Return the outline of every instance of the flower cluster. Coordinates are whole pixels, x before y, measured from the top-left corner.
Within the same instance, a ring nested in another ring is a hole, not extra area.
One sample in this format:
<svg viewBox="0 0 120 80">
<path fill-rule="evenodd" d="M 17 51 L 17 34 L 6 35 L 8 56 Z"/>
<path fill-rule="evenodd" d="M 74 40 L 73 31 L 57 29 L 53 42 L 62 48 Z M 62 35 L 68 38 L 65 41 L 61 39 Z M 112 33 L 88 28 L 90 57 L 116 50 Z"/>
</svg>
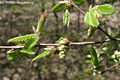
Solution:
<svg viewBox="0 0 120 80">
<path fill-rule="evenodd" d="M 57 49 L 59 51 L 59 55 L 60 59 L 64 59 L 65 58 L 66 48 L 67 50 L 67 45 L 68 45 L 70 41 L 66 38 L 64 38 L 60 41 L 59 42 L 58 44 L 60 44 L 59 48 L 58 46 Z"/>
<path fill-rule="evenodd" d="M 64 59 L 65 58 L 66 48 L 67 50 L 67 45 L 68 45 L 70 41 L 66 38 L 61 38 L 55 43 L 59 45 L 57 46 L 46 46 L 48 47 L 43 49 L 46 50 L 50 50 L 51 52 L 46 56 L 48 57 L 52 55 L 53 54 L 58 54 L 60 58 L 60 59 Z"/>
</svg>

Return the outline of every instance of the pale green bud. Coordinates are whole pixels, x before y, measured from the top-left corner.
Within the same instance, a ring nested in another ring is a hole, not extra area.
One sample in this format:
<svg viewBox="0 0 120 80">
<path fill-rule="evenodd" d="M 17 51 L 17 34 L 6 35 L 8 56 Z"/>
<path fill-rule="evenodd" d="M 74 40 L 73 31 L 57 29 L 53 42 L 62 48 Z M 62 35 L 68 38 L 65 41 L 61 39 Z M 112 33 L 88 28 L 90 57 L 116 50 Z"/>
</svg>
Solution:
<svg viewBox="0 0 120 80">
<path fill-rule="evenodd" d="M 66 47 L 65 45 L 61 45 L 58 49 L 60 51 L 64 50 Z"/>
</svg>

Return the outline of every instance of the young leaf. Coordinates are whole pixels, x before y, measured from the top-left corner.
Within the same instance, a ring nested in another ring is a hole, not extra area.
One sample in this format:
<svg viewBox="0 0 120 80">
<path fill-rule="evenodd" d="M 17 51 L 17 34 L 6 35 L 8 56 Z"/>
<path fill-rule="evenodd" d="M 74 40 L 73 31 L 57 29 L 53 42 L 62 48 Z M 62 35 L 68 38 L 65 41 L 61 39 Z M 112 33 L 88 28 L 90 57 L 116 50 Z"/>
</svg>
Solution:
<svg viewBox="0 0 120 80">
<path fill-rule="evenodd" d="M 90 46 L 89 49 L 90 47 L 90 53 L 92 61 L 95 67 L 98 67 L 99 66 L 97 54 L 96 49 L 95 51 L 94 47 Z"/>
<path fill-rule="evenodd" d="M 115 8 L 112 6 L 108 4 L 104 4 L 106 5 L 99 5 L 94 8 L 104 16 L 107 16 L 112 14 L 115 13 Z"/>
<path fill-rule="evenodd" d="M 78 6 L 82 5 L 85 1 L 83 0 L 72 0 L 74 4 L 78 5 Z"/>
<path fill-rule="evenodd" d="M 63 22 L 64 26 L 65 26 L 69 27 L 70 21 L 70 14 L 68 10 L 65 10 L 63 17 Z"/>
<path fill-rule="evenodd" d="M 67 3 L 65 2 L 61 2 L 59 3 L 53 7 L 52 11 L 55 13 L 63 10 L 67 7 Z"/>
<path fill-rule="evenodd" d="M 44 20 L 40 18 L 39 23 L 38 21 L 37 32 L 40 32 L 42 27 L 43 27 L 44 23 Z"/>
<path fill-rule="evenodd" d="M 42 13 L 41 12 L 41 16 L 39 22 L 38 20 L 37 30 L 35 31 L 40 32 L 45 22 L 46 17 L 47 13 L 46 11 Z"/>
<path fill-rule="evenodd" d="M 36 33 L 36 29 L 35 26 L 32 26 L 32 28 L 34 32 L 35 33 Z"/>
<path fill-rule="evenodd" d="M 51 50 L 47 50 L 37 56 L 32 60 L 32 62 L 36 60 L 42 58 L 40 57 L 44 57 L 48 55 L 52 52 Z"/>
<path fill-rule="evenodd" d="M 19 50 L 15 50 L 13 51 L 9 50 L 7 53 L 7 58 L 10 60 L 17 59 L 19 56 Z"/>
<path fill-rule="evenodd" d="M 84 23 L 89 26 L 91 26 L 90 23 L 90 16 L 88 11 L 85 15 L 84 19 Z"/>
<path fill-rule="evenodd" d="M 35 37 L 35 34 L 30 34 L 28 35 L 21 36 L 15 37 L 13 38 L 8 40 L 8 42 L 21 42 L 26 41 L 30 39 Z"/>
<path fill-rule="evenodd" d="M 86 73 L 93 71 L 95 69 L 93 67 L 89 69 L 86 69 L 85 72 L 88 72 Z"/>
<path fill-rule="evenodd" d="M 56 45 L 57 44 L 62 40 L 63 40 L 63 37 L 62 37 L 56 41 Z"/>
<path fill-rule="evenodd" d="M 85 60 L 85 63 L 90 64 L 93 62 L 89 60 Z"/>
<path fill-rule="evenodd" d="M 98 27 L 99 23 L 99 22 L 96 18 L 94 13 L 92 9 L 89 10 L 90 21 L 90 25 L 93 27 Z"/>
<path fill-rule="evenodd" d="M 96 27 L 99 25 L 99 22 L 95 16 L 95 15 L 92 9 L 90 9 L 89 12 L 87 12 L 84 18 L 84 23 L 89 26 Z"/>
<path fill-rule="evenodd" d="M 31 49 L 23 49 L 25 48 L 21 49 L 20 50 L 21 53 L 32 54 L 36 54 L 34 53 L 36 52 Z"/>
<path fill-rule="evenodd" d="M 95 14 L 96 18 L 100 20 L 103 18 L 103 15 L 99 12 L 98 11 L 93 9 Z"/>
<path fill-rule="evenodd" d="M 36 38 L 32 38 L 28 40 L 25 44 L 24 48 L 26 49 L 30 49 L 35 46 L 38 40 Z"/>
</svg>

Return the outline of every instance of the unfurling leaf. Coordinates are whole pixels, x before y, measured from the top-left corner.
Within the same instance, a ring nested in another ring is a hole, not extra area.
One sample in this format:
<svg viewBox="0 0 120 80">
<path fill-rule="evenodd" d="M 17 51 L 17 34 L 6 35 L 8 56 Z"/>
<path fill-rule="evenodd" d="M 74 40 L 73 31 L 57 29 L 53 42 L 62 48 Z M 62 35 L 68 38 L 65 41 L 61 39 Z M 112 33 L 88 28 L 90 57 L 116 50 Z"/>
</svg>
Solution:
<svg viewBox="0 0 120 80">
<path fill-rule="evenodd" d="M 55 13 L 63 10 L 67 7 L 67 3 L 63 1 L 59 3 L 53 7 L 52 11 Z"/>
<path fill-rule="evenodd" d="M 28 40 L 25 44 L 24 48 L 26 49 L 30 49 L 35 46 L 38 40 L 36 38 L 32 38 Z"/>
<path fill-rule="evenodd" d="M 90 64 L 93 62 L 89 60 L 85 60 L 85 63 Z"/>
<path fill-rule="evenodd" d="M 13 38 L 8 40 L 8 42 L 23 42 L 35 37 L 35 34 L 30 34 L 28 35 L 21 36 L 15 37 Z"/>
<path fill-rule="evenodd" d="M 99 5 L 92 8 L 91 7 L 90 5 L 89 12 L 87 12 L 84 18 L 84 23 L 91 27 L 98 27 L 99 23 L 98 19 L 102 19 L 105 15 L 106 16 L 113 14 L 115 12 L 115 8 L 112 6 L 108 4 L 104 4 L 106 5 Z"/>
<path fill-rule="evenodd" d="M 35 54 L 35 52 L 31 50 L 26 50 L 28 49 L 24 50 L 26 49 L 18 49 L 16 50 L 9 50 L 7 53 L 7 58 L 10 60 L 16 59 L 24 56 L 29 58 L 29 55 L 27 54 Z"/>
<path fill-rule="evenodd" d="M 21 49 L 20 50 L 21 53 L 30 54 L 36 54 L 34 53 L 36 52 L 31 49 L 23 49 L 25 48 Z"/>
<path fill-rule="evenodd" d="M 99 22 L 96 18 L 94 13 L 92 9 L 89 10 L 90 21 L 90 25 L 93 27 L 98 27 L 99 23 Z"/>
<path fill-rule="evenodd" d="M 7 58 L 10 60 L 17 59 L 19 56 L 19 50 L 9 50 L 7 53 Z"/>
<path fill-rule="evenodd" d="M 90 51 L 91 59 L 95 67 L 98 67 L 99 66 L 97 54 L 96 49 L 95 51 L 94 47 L 90 46 L 89 49 L 90 47 Z"/>
<path fill-rule="evenodd" d="M 86 69 L 85 72 L 88 72 L 86 73 L 93 71 L 95 69 L 93 67 L 89 69 Z"/>
<path fill-rule="evenodd" d="M 42 28 L 44 25 L 47 13 L 47 11 L 43 12 L 41 14 L 40 20 L 38 22 L 37 28 L 36 32 L 40 32 Z"/>
<path fill-rule="evenodd" d="M 115 8 L 112 6 L 108 4 L 104 4 L 106 5 L 99 5 L 94 7 L 93 9 L 94 9 L 99 12 L 104 16 L 107 16 L 112 14 L 115 13 Z"/>
<path fill-rule="evenodd" d="M 34 32 L 35 33 L 36 33 L 36 29 L 35 26 L 32 26 L 32 28 Z"/>
<path fill-rule="evenodd" d="M 78 6 L 82 5 L 85 1 L 83 0 L 72 0 L 74 4 L 78 5 Z"/>
<path fill-rule="evenodd" d="M 62 37 L 56 41 L 56 45 L 57 44 L 62 40 L 63 40 L 63 37 Z"/>
<path fill-rule="evenodd" d="M 52 52 L 51 50 L 47 50 L 37 56 L 32 60 L 32 62 L 36 60 L 42 58 L 40 57 L 44 57 L 48 55 Z"/>
<path fill-rule="evenodd" d="M 38 21 L 37 32 L 40 32 L 42 27 L 43 27 L 45 21 L 43 20 L 45 19 L 40 18 L 39 23 Z"/>
<path fill-rule="evenodd" d="M 65 26 L 69 27 L 70 21 L 70 14 L 68 10 L 65 10 L 63 17 L 63 22 L 64 26 Z"/>
<path fill-rule="evenodd" d="M 90 23 L 90 18 L 89 13 L 88 11 L 85 15 L 84 19 L 84 23 L 89 26 L 91 26 Z"/>
<path fill-rule="evenodd" d="M 103 18 L 103 15 L 99 12 L 95 10 L 94 9 L 95 17 L 100 20 Z"/>
<path fill-rule="evenodd" d="M 95 15 L 92 9 L 90 9 L 89 12 L 87 12 L 84 18 L 84 23 L 87 25 L 91 27 L 97 27 L 99 24 L 99 22 L 95 16 Z"/>
</svg>

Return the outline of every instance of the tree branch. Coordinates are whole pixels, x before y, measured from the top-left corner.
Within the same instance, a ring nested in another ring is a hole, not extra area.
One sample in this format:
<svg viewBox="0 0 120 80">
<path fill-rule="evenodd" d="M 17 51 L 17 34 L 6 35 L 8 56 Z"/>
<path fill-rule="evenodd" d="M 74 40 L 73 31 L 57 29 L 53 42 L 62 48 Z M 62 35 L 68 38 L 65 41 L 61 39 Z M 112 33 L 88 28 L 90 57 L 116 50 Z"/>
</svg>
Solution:
<svg viewBox="0 0 120 80">
<path fill-rule="evenodd" d="M 13 49 L 11 48 L 15 49 L 24 48 L 24 46 L 0 46 L 0 49 Z"/>
<path fill-rule="evenodd" d="M 116 64 L 112 66 L 101 72 L 100 73 L 97 80 L 100 80 L 100 78 L 105 72 L 109 71 L 114 68 L 119 67 L 120 63 L 120 62 L 117 62 Z"/>
<path fill-rule="evenodd" d="M 90 41 L 92 42 L 71 42 L 67 45 L 70 46 L 77 46 L 88 45 L 92 45 L 101 44 L 113 41 L 114 40 L 108 39 L 106 39 L 106 40 L 94 42 Z M 24 48 L 24 46 L 0 46 L 0 49 L 11 49 L 11 48 L 15 49 Z M 59 44 L 55 44 L 47 43 L 41 43 L 38 45 L 36 45 L 36 47 L 39 46 L 59 46 Z M 115 38 L 115 41 L 120 41 L 120 39 L 119 38 Z"/>
<path fill-rule="evenodd" d="M 101 31 L 106 35 L 107 35 L 109 39 L 114 40 L 116 39 L 114 38 L 107 33 L 109 32 L 104 31 L 100 26 L 102 24 L 99 24 L 99 25 L 97 28 Z"/>
<path fill-rule="evenodd" d="M 72 2 L 72 0 L 71 1 L 71 3 L 74 7 L 80 11 L 84 16 L 85 14 L 86 13 L 75 4 Z"/>
</svg>

